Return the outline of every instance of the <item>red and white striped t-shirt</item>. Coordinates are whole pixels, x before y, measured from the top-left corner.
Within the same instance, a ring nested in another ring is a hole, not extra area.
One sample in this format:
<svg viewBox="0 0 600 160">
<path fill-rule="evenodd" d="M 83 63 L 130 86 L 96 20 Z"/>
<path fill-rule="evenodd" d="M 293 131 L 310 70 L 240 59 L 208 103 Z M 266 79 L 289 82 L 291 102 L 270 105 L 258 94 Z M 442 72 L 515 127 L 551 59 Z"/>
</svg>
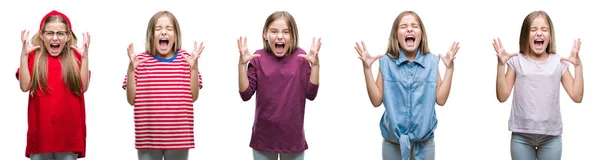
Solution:
<svg viewBox="0 0 600 160">
<path fill-rule="evenodd" d="M 136 142 L 136 149 L 153 150 L 179 150 L 195 148 L 193 128 L 194 124 L 193 103 L 190 82 L 190 66 L 183 57 L 183 55 L 191 56 L 184 50 L 179 50 L 172 59 L 158 59 L 145 53 L 137 55 L 139 60 L 149 59 L 140 65 L 135 69 L 136 89 L 134 107 L 134 111 Z M 202 88 L 202 78 L 198 72 L 199 78 L 199 88 Z M 126 89 L 127 75 L 123 83 L 123 89 Z"/>
</svg>

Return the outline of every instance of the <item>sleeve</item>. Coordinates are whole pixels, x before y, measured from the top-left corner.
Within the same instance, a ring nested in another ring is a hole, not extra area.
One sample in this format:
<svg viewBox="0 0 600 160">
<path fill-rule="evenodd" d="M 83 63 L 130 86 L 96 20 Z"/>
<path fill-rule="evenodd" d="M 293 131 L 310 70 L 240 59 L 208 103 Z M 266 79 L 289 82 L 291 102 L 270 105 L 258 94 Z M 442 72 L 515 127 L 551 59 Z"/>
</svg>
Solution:
<svg viewBox="0 0 600 160">
<path fill-rule="evenodd" d="M 519 68 L 519 57 L 522 56 L 520 53 L 516 56 L 514 56 L 508 59 L 506 63 L 509 67 L 511 67 L 516 73 L 516 69 Z"/>
<path fill-rule="evenodd" d="M 570 62 L 560 60 L 561 58 L 559 57 L 562 57 L 558 55 L 556 56 L 559 62 L 559 72 L 562 78 L 562 74 L 563 76 L 569 67 L 570 65 Z"/>
<path fill-rule="evenodd" d="M 314 83 L 310 82 L 311 74 L 311 69 L 312 69 L 308 61 L 304 61 L 303 67 L 307 74 L 306 75 L 306 93 L 306 98 L 312 101 L 313 100 L 316 98 L 318 92 L 319 86 L 319 84 L 312 84 Z M 306 54 L 305 52 L 302 54 Z"/>
<path fill-rule="evenodd" d="M 203 88 L 202 77 L 200 72 L 198 70 L 199 82 L 198 80 L 199 84 L 198 88 L 199 86 L 199 89 L 202 89 Z"/>
<path fill-rule="evenodd" d="M 28 58 L 28 65 L 29 73 L 31 76 L 33 67 L 35 56 L 35 51 L 33 51 L 29 53 Z M 18 68 L 15 75 L 16 75 L 16 79 L 19 80 L 20 68 Z"/>
<path fill-rule="evenodd" d="M 124 82 L 123 80 L 122 87 L 125 91 L 126 90 L 127 80 L 127 75 L 125 75 Z"/>
<path fill-rule="evenodd" d="M 258 63 L 258 59 L 254 58 L 255 59 L 252 59 L 248 65 L 247 73 L 249 84 L 248 88 L 244 91 L 240 91 L 240 95 L 243 101 L 248 101 L 252 97 L 256 90 L 258 84 L 257 83 L 257 67 L 255 67 Z"/>
</svg>

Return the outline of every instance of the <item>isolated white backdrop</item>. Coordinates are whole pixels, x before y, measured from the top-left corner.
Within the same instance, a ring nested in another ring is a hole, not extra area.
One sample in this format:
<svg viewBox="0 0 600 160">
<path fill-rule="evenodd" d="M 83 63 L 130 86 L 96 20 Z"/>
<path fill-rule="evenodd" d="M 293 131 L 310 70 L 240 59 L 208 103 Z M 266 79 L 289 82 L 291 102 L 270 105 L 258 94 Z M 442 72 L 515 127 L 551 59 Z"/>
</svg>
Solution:
<svg viewBox="0 0 600 160">
<path fill-rule="evenodd" d="M 309 148 L 306 152 L 305 159 L 381 159 L 381 138 L 378 124 L 384 109 L 372 107 L 367 95 L 361 64 L 353 47 L 356 41 L 364 40 L 372 54 L 384 54 L 393 19 L 403 10 L 415 10 L 424 22 L 432 52 L 444 54 L 454 40 L 461 42 L 461 48 L 457 56 L 453 84 L 449 99 L 444 107 L 436 107 L 439 121 L 436 133 L 436 159 L 510 159 L 508 122 L 511 99 L 501 105 L 495 97 L 496 56 L 491 44 L 493 38 L 500 37 L 509 51 L 518 51 L 518 38 L 522 20 L 533 10 L 546 10 L 554 21 L 558 53 L 567 57 L 575 38 L 582 38 L 581 56 L 585 80 L 585 92 L 582 104 L 574 104 L 561 89 L 561 105 L 564 125 L 563 144 L 563 159 L 593 159 L 597 154 L 599 115 L 598 71 L 598 54 L 595 48 L 600 42 L 594 18 L 600 15 L 589 0 L 553 1 L 543 0 L 531 1 L 515 0 L 474 2 L 463 0 L 441 1 L 349 1 L 293 0 L 245 0 L 200 1 L 178 0 L 160 1 L 152 0 L 136 2 L 124 1 L 26 0 L 6 3 L 0 6 L 4 21 L 0 30 L 5 32 L 0 40 L 5 60 L 1 65 L 0 80 L 2 102 L 0 148 L 3 159 L 24 159 L 27 124 L 27 94 L 20 91 L 14 75 L 18 67 L 21 50 L 19 35 L 22 29 L 37 31 L 40 19 L 54 8 L 69 16 L 77 36 L 88 30 L 92 38 L 89 54 L 92 74 L 90 87 L 86 94 L 88 135 L 87 142 L 87 160 L 112 159 L 136 159 L 132 108 L 126 101 L 125 91 L 120 88 L 128 65 L 126 46 L 133 42 L 137 52 L 143 51 L 147 23 L 151 16 L 159 10 L 170 10 L 178 18 L 182 31 L 183 48 L 191 51 L 194 40 L 205 41 L 206 48 L 200 59 L 200 69 L 205 84 L 195 105 L 196 148 L 191 150 L 189 159 L 251 159 L 252 154 L 249 143 L 254 113 L 254 99 L 244 103 L 239 97 L 237 75 L 238 52 L 235 40 L 240 36 L 247 36 L 251 51 L 262 47 L 261 32 L 264 21 L 271 12 L 287 9 L 295 18 L 299 28 L 300 47 L 309 49 L 312 36 L 322 36 L 320 89 L 315 101 L 307 103 L 305 127 Z"/>
</svg>

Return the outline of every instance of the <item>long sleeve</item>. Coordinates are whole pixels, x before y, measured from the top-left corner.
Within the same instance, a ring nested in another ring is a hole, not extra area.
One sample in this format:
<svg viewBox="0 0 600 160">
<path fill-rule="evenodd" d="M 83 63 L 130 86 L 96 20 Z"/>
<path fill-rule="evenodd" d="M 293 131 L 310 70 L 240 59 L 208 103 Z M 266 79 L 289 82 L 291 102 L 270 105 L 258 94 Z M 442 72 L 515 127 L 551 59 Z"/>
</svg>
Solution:
<svg viewBox="0 0 600 160">
<path fill-rule="evenodd" d="M 258 83 L 257 76 L 257 68 L 255 67 L 257 63 L 257 61 L 256 59 L 252 59 L 250 63 L 248 64 L 248 68 L 247 73 L 249 84 L 248 88 L 244 91 L 239 93 L 243 101 L 248 101 L 254 94 L 257 88 Z"/>
</svg>

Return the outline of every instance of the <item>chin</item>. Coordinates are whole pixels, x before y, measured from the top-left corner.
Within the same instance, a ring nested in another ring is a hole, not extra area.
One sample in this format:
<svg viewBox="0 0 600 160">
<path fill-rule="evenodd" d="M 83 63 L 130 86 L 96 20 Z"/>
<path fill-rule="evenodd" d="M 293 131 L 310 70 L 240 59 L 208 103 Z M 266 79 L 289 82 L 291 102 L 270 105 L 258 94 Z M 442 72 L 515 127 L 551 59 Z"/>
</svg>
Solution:
<svg viewBox="0 0 600 160">
<path fill-rule="evenodd" d="M 277 57 L 281 57 L 285 56 L 285 52 L 281 53 L 275 53 L 273 54 Z"/>
</svg>

